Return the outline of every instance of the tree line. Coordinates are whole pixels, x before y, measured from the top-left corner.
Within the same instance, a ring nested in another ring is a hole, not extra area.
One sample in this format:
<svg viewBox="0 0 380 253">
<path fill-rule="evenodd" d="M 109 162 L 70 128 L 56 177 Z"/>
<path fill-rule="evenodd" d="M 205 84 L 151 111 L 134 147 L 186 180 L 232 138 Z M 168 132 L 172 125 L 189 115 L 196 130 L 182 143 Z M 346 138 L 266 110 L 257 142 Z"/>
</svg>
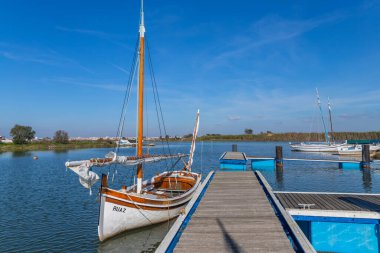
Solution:
<svg viewBox="0 0 380 253">
<path fill-rule="evenodd" d="M 10 131 L 10 135 L 12 136 L 13 143 L 17 145 L 27 144 L 31 142 L 35 137 L 36 132 L 33 130 L 31 126 L 25 126 L 16 124 Z M 53 138 L 53 142 L 61 144 L 65 144 L 69 143 L 69 136 L 67 132 L 63 130 L 57 130 L 55 133 Z"/>
<path fill-rule="evenodd" d="M 253 141 L 276 142 L 284 141 L 289 142 L 324 141 L 325 136 L 324 133 L 308 133 L 298 132 L 278 133 L 274 133 L 270 131 L 253 134 L 252 129 L 245 129 L 244 134 L 232 135 L 212 134 L 208 134 L 198 137 L 198 140 L 205 141 L 222 141 L 226 140 L 237 141 Z M 350 140 L 373 139 L 380 140 L 380 131 L 371 131 L 369 132 L 334 132 L 333 134 L 329 134 L 331 140 L 339 141 Z M 14 144 L 18 145 L 30 143 L 35 137 L 36 132 L 32 128 L 31 126 L 24 126 L 16 124 L 10 131 Z M 67 132 L 63 130 L 57 130 L 54 135 L 53 139 L 48 141 L 53 141 L 54 143 L 65 144 L 69 143 L 69 136 Z M 188 134 L 183 136 L 182 140 L 188 140 L 192 138 L 192 134 Z"/>
<path fill-rule="evenodd" d="M 278 133 L 274 133 L 269 131 L 265 133 L 253 134 L 230 135 L 212 134 L 208 134 L 199 137 L 199 140 L 206 141 L 230 140 L 253 141 L 257 141 L 278 142 L 282 141 L 291 142 L 296 142 L 319 141 L 324 141 L 325 137 L 324 133 L 310 133 L 296 132 Z M 380 131 L 373 131 L 369 132 L 334 132 L 333 136 L 330 133 L 330 140 L 340 141 L 349 140 L 374 139 L 380 139 Z"/>
</svg>

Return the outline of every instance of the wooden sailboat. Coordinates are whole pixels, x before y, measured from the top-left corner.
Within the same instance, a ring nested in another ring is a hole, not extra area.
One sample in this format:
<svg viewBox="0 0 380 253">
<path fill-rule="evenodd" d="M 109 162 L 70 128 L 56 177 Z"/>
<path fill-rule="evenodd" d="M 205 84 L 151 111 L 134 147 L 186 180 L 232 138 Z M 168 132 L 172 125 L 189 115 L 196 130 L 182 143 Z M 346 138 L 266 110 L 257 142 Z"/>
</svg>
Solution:
<svg viewBox="0 0 380 253">
<path fill-rule="evenodd" d="M 197 133 L 199 121 L 199 113 L 198 111 L 193 135 L 193 139 L 190 150 L 189 160 L 181 171 L 166 171 L 148 180 L 142 181 L 143 166 L 143 162 L 138 164 L 137 177 L 137 184 L 128 187 L 124 186 L 120 189 L 115 190 L 108 187 L 106 174 L 102 176 L 101 189 L 100 210 L 98 228 L 99 239 L 102 241 L 119 233 L 125 231 L 166 221 L 179 215 L 181 211 L 191 199 L 193 194 L 199 186 L 201 181 L 201 175 L 197 173 L 191 172 L 191 169 L 195 147 L 195 141 Z M 140 142 L 137 147 L 137 157 L 145 157 L 142 151 Z M 139 133 L 143 134 L 140 128 Z"/>
<path fill-rule="evenodd" d="M 104 166 L 112 164 L 118 164 L 126 166 L 130 165 L 137 166 L 137 183 L 128 187 L 123 185 L 120 189 L 113 189 L 109 187 L 107 175 L 102 175 L 100 191 L 100 207 L 98 227 L 98 233 L 100 241 L 104 240 L 125 231 L 169 220 L 179 215 L 181 211 L 190 200 L 201 182 L 201 175 L 191 171 L 195 146 L 195 142 L 198 130 L 199 122 L 199 111 L 198 111 L 195 124 L 188 162 L 184 162 L 185 164 L 182 170 L 174 171 L 166 171 L 155 176 L 148 180 L 143 181 L 143 164 L 169 158 L 176 158 L 180 159 L 186 155 L 181 154 L 170 155 L 151 155 L 143 153 L 143 126 L 144 70 L 144 38 L 145 30 L 144 23 L 143 0 L 141 3 L 141 17 L 139 31 L 139 75 L 138 88 L 137 137 L 136 156 L 131 157 L 125 156 L 119 156 L 113 151 L 104 158 L 98 158 L 80 161 L 68 162 L 65 165 L 79 175 L 80 181 L 85 187 L 89 188 L 100 178 L 90 169 L 95 166 Z"/>
</svg>

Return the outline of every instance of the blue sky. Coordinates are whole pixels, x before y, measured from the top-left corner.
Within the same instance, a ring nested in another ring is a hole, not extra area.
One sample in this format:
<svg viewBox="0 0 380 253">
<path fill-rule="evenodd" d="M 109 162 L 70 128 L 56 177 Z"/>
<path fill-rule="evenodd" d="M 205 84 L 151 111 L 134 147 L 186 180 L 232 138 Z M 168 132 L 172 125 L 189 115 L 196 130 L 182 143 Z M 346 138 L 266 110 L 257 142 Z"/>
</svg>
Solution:
<svg viewBox="0 0 380 253">
<path fill-rule="evenodd" d="M 181 135 L 192 131 L 196 110 L 201 110 L 200 135 L 209 133 L 238 134 L 250 127 L 256 132 L 271 130 L 275 132 L 321 130 L 315 102 L 315 88 L 319 87 L 323 108 L 326 112 L 327 96 L 332 100 L 335 126 L 336 131 L 357 131 L 380 130 L 380 1 L 197 1 L 145 0 L 146 29 L 168 134 Z M 0 16 L 0 135 L 9 135 L 9 129 L 15 124 L 31 125 L 40 137 L 51 136 L 57 129 L 64 129 L 72 136 L 113 136 L 116 131 L 138 29 L 139 1 L 119 1 L 25 1 L 1 1 Z M 125 136 L 133 136 L 135 132 L 135 99 L 129 105 Z M 148 122 L 146 129 L 149 135 L 159 135 L 154 120 L 154 107 L 151 103 L 147 108 Z M 150 81 L 147 76 L 147 101 L 151 101 Z"/>
</svg>

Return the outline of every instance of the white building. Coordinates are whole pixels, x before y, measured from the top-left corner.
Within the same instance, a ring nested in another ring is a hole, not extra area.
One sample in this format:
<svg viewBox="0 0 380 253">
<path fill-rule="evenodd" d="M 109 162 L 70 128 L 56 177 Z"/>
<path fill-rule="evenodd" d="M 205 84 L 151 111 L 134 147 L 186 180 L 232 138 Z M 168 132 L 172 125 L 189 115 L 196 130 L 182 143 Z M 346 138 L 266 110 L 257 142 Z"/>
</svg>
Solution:
<svg viewBox="0 0 380 253">
<path fill-rule="evenodd" d="M 5 143 L 13 143 L 13 140 L 12 139 L 2 138 L 4 139 L 0 139 L 0 142 Z"/>
</svg>

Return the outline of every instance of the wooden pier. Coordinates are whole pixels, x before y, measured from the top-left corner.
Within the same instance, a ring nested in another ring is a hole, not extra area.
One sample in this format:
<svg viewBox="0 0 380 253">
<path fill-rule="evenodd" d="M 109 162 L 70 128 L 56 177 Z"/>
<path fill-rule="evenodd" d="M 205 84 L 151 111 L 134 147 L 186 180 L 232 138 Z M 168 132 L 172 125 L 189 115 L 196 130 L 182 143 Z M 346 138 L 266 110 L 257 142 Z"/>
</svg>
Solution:
<svg viewBox="0 0 380 253">
<path fill-rule="evenodd" d="M 282 158 L 282 148 L 276 147 L 276 157 L 253 157 L 237 151 L 236 145 L 231 152 L 224 152 L 220 158 L 220 166 L 221 170 L 216 173 L 210 172 L 190 202 L 183 211 L 157 249 L 156 253 L 188 252 L 316 252 L 310 242 L 318 242 L 319 238 L 313 237 L 312 231 L 316 230 L 320 222 L 352 223 L 369 224 L 369 227 L 361 228 L 376 231 L 380 230 L 380 194 L 319 193 L 285 192 L 274 192 L 271 187 L 258 170 L 253 172 L 253 163 L 263 163 L 276 168 L 276 172 L 283 169 L 283 161 L 292 161 L 338 163 L 340 168 L 354 167 L 365 168 L 362 161 Z M 252 164 L 252 169 L 246 166 L 250 160 Z M 315 221 L 317 225 L 311 223 Z"/>
<path fill-rule="evenodd" d="M 315 250 L 322 252 L 380 252 L 380 248 L 378 232 L 380 228 L 380 194 L 321 192 L 273 192 L 281 204 L 297 223 L 307 237 L 310 242 L 315 246 Z"/>
<path fill-rule="evenodd" d="M 220 162 L 220 167 L 221 169 L 234 170 L 246 170 L 247 160 L 245 153 L 234 151 L 232 152 L 224 152 L 220 158 L 219 160 Z"/>
<path fill-rule="evenodd" d="M 199 206 L 182 235 L 174 251 L 175 252 L 267 252 L 294 252 L 287 237 L 266 196 L 261 186 L 252 171 L 246 172 L 220 172 L 216 174 Z"/>
<path fill-rule="evenodd" d="M 285 211 L 276 213 L 270 202 L 270 198 L 265 191 L 265 187 L 260 181 L 258 176 L 252 171 L 238 172 L 217 172 L 214 176 L 195 211 L 191 216 L 186 226 L 181 229 L 177 226 L 173 231 L 169 231 L 168 235 L 160 246 L 157 252 L 254 252 L 295 252 L 287 235 L 290 231 L 285 231 L 283 223 L 290 219 L 293 224 L 287 224 L 288 227 L 295 228 L 296 224 Z M 302 249 L 301 252 L 315 252 L 303 235 L 302 231 L 299 229 L 295 233 L 298 238 L 296 243 L 306 245 L 306 250 Z M 177 237 L 177 241 L 174 246 L 169 246 L 175 237 Z M 287 219 L 284 219 L 283 215 L 287 215 Z M 278 218 L 282 216 L 282 221 Z M 180 237 L 177 233 L 181 233 Z"/>
<path fill-rule="evenodd" d="M 337 159 L 320 159 L 298 158 L 283 158 L 283 150 L 282 146 L 275 146 L 275 157 L 271 157 L 253 156 L 247 155 L 243 152 L 237 152 L 237 145 L 233 143 L 232 152 L 224 152 L 219 160 L 221 169 L 234 170 L 246 170 L 247 166 L 250 163 L 252 169 L 267 167 L 265 168 L 272 167 L 278 169 L 282 169 L 284 165 L 283 163 L 284 161 L 297 162 L 312 162 L 332 164 L 337 164 L 340 169 L 366 169 L 371 167 L 371 165 L 380 165 L 380 160 L 371 160 L 370 156 L 369 145 L 367 144 L 362 146 L 362 156 L 360 160 L 354 160 L 340 159 L 337 155 Z"/>
<path fill-rule="evenodd" d="M 276 191 L 275 194 L 285 209 L 293 216 L 311 216 L 313 220 L 321 219 L 319 217 L 324 220 L 329 219 L 326 217 L 332 217 L 338 219 L 342 218 L 357 219 L 375 219 L 377 224 L 380 219 L 380 194 L 352 193 L 340 193 L 318 192 L 286 192 Z"/>
<path fill-rule="evenodd" d="M 312 162 L 328 164 L 337 164 L 339 168 L 344 169 L 352 169 L 369 168 L 371 164 L 380 164 L 378 160 L 374 160 L 370 162 L 365 162 L 357 160 L 349 160 L 327 159 L 320 159 L 298 158 L 283 158 L 281 153 L 281 158 L 271 157 L 248 156 L 242 152 L 224 152 L 220 158 L 220 168 L 223 170 L 245 170 L 249 167 L 252 167 L 253 169 L 265 167 L 279 168 L 283 169 L 283 162 Z"/>
</svg>

